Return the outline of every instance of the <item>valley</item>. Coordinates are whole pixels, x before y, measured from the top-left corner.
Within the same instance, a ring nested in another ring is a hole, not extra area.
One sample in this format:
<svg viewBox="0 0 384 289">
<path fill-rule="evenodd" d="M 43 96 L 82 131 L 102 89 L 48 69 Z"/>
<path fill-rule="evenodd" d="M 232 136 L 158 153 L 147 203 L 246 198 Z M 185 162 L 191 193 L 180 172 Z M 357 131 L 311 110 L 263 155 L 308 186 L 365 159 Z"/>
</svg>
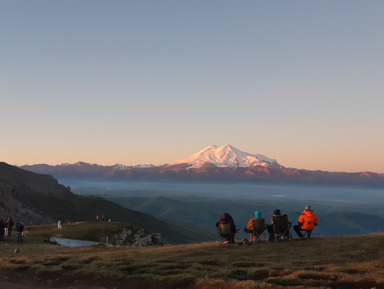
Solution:
<svg viewBox="0 0 384 289">
<path fill-rule="evenodd" d="M 205 182 L 154 182 L 132 181 L 83 181 L 71 179 L 60 179 L 64 183 L 69 184 L 75 193 L 81 195 L 93 195 L 105 198 L 130 209 L 150 214 L 156 217 L 173 220 L 215 232 L 215 223 L 223 212 L 229 212 L 234 218 L 236 224 L 240 230 L 238 237 L 243 238 L 247 237 L 242 230 L 252 216 L 255 210 L 261 210 L 263 216 L 269 222 L 274 209 L 278 208 L 284 213 L 288 214 L 290 221 L 295 224 L 304 206 L 310 204 L 319 218 L 319 225 L 314 232 L 315 236 L 330 236 L 363 234 L 384 231 L 384 189 L 379 187 L 321 185 L 284 184 L 225 183 Z"/>
</svg>

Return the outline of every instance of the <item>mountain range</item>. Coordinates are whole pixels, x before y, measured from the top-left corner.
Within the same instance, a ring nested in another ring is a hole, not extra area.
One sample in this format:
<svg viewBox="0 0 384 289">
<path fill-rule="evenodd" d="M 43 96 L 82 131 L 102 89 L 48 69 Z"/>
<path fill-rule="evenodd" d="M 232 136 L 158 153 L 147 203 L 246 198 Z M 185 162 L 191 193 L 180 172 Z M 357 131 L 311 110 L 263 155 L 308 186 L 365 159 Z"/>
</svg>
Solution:
<svg viewBox="0 0 384 289">
<path fill-rule="evenodd" d="M 252 154 L 244 152 L 230 145 L 226 145 L 219 147 L 212 145 L 186 158 L 167 164 L 157 166 L 151 165 L 146 165 L 128 166 L 120 164 L 109 166 L 79 162 L 72 164 L 50 165 L 45 164 L 27 165 L 20 167 L 33 172 L 52 175 L 57 178 L 118 179 L 141 180 L 166 180 L 193 181 L 197 180 L 204 181 L 245 181 L 250 182 L 254 181 L 277 182 L 318 183 L 360 184 L 379 185 L 384 184 L 384 174 L 380 174 L 371 172 L 357 172 L 357 173 L 317 171 L 284 167 L 275 160 L 261 154 Z"/>
</svg>

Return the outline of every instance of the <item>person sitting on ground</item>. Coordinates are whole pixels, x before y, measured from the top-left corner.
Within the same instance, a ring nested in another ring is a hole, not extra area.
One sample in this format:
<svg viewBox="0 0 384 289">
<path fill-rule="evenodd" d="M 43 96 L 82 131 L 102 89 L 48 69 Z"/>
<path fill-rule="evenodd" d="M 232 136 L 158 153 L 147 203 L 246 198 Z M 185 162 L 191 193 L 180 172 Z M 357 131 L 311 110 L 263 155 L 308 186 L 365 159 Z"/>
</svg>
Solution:
<svg viewBox="0 0 384 289">
<path fill-rule="evenodd" d="M 314 228 L 314 227 L 318 225 L 318 219 L 317 217 L 311 209 L 311 206 L 306 206 L 303 211 L 298 220 L 298 224 L 293 227 L 294 230 L 297 234 L 300 240 L 301 239 L 305 238 L 301 231 L 307 231 L 307 236 L 309 240 L 311 233 Z"/>
<path fill-rule="evenodd" d="M 243 230 L 247 233 L 250 233 L 250 241 L 252 242 L 256 242 L 258 237 L 253 233 L 254 229 L 253 221 L 257 219 L 262 219 L 261 216 L 261 211 L 257 210 L 254 213 L 255 217 L 250 219 L 245 229 Z"/>
<path fill-rule="evenodd" d="M 286 237 L 290 240 L 290 235 L 289 228 L 291 227 L 291 223 L 288 220 L 288 216 L 285 214 L 281 215 L 281 211 L 279 209 L 275 209 L 277 210 L 274 210 L 271 222 L 271 225 L 268 226 L 269 237 L 269 241 L 277 240 L 276 239 L 276 237 L 281 235 L 282 237 Z M 275 232 L 276 234 L 278 236 L 275 236 Z"/>
<path fill-rule="evenodd" d="M 235 236 L 237 232 L 237 230 L 233 219 L 231 215 L 227 213 L 223 213 L 220 218 L 216 223 L 216 227 L 219 233 L 220 233 L 220 224 L 230 224 L 231 235 L 230 239 L 229 237 L 226 237 L 226 242 L 229 243 L 235 243 Z"/>
</svg>

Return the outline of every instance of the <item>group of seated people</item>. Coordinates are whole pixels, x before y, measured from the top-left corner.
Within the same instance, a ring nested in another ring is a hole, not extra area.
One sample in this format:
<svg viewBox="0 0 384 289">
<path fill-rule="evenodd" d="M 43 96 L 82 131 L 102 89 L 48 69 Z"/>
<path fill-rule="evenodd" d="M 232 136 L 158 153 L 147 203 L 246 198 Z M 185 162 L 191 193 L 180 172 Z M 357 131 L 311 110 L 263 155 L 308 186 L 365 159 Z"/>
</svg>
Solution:
<svg viewBox="0 0 384 289">
<path fill-rule="evenodd" d="M 290 232 L 291 224 L 288 220 L 287 214 L 282 215 L 279 209 L 275 209 L 272 218 L 270 225 L 266 223 L 265 219 L 261 217 L 261 211 L 257 210 L 254 213 L 255 217 L 250 219 L 247 225 L 244 229 L 245 232 L 250 234 L 250 242 L 257 243 L 268 231 L 269 235 L 268 241 L 276 241 L 279 239 L 293 239 Z M 318 219 L 311 209 L 311 206 L 306 206 L 303 211 L 298 220 L 298 225 L 293 226 L 294 231 L 298 234 L 298 239 L 309 239 L 312 231 L 318 224 Z M 220 235 L 224 238 L 226 243 L 235 243 L 235 237 L 238 230 L 231 215 L 225 212 L 216 223 L 216 227 Z"/>
</svg>

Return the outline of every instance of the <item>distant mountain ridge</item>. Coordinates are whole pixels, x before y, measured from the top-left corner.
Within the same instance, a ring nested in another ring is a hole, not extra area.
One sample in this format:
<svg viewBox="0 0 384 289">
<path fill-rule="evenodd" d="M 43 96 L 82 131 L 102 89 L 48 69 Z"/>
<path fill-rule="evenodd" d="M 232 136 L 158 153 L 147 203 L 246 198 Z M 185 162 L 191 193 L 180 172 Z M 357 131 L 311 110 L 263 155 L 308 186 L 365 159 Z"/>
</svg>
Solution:
<svg viewBox="0 0 384 289">
<path fill-rule="evenodd" d="M 330 183 L 376 185 L 384 185 L 384 174 L 380 174 L 369 172 L 348 173 L 344 172 L 313 171 L 302 169 L 288 168 L 281 165 L 274 159 L 261 154 L 254 154 L 246 153 L 230 145 L 227 145 L 219 147 L 212 145 L 186 158 L 171 163 L 158 166 L 148 165 L 127 166 L 120 164 L 109 166 L 104 166 L 79 162 L 72 164 L 65 164 L 52 166 L 44 164 L 22 166 L 21 168 L 38 173 L 52 175 L 57 178 L 77 178 L 100 179 L 145 180 L 209 181 L 224 181 L 251 182 L 255 181 L 278 182 L 317 183 Z"/>
</svg>

